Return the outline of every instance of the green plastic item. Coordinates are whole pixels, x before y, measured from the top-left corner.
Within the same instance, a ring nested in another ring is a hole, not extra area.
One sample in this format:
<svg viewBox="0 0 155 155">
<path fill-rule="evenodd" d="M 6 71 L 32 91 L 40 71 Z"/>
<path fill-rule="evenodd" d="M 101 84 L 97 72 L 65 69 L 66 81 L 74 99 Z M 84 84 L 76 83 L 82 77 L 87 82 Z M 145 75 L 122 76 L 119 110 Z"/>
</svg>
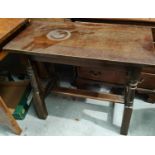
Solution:
<svg viewBox="0 0 155 155">
<path fill-rule="evenodd" d="M 25 91 L 19 103 L 15 109 L 15 111 L 13 113 L 14 118 L 17 120 L 23 120 L 25 117 L 27 113 L 31 103 L 32 99 L 32 93 L 30 85 L 29 84 Z"/>
</svg>

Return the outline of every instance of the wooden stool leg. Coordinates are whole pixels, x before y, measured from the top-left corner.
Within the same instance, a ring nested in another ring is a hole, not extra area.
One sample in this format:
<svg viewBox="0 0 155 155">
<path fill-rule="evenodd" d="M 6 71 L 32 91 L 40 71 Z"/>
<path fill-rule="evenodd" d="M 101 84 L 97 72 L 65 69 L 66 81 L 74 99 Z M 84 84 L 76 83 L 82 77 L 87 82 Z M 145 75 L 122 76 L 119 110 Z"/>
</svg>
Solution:
<svg viewBox="0 0 155 155">
<path fill-rule="evenodd" d="M 6 105 L 1 97 L 0 98 L 0 123 L 10 128 L 15 134 L 20 135 L 22 131 L 18 124 L 14 118 Z"/>
<path fill-rule="evenodd" d="M 22 131 L 22 130 L 14 119 L 13 116 L 10 116 L 11 122 L 10 120 L 11 126 L 12 127 L 9 127 L 15 134 L 20 135 Z M 11 118 L 12 118 L 12 119 L 11 120 Z"/>
<path fill-rule="evenodd" d="M 27 67 L 27 72 L 31 81 L 31 83 L 33 90 L 33 96 L 34 104 L 38 117 L 42 119 L 46 119 L 47 115 L 48 115 L 46 107 L 44 100 L 43 93 L 41 89 L 41 87 L 39 83 L 39 79 L 37 73 L 36 66 L 35 68 L 35 63 L 32 61 L 28 60 Z"/>
<path fill-rule="evenodd" d="M 123 117 L 121 128 L 121 132 L 120 133 L 124 135 L 127 135 L 128 133 L 129 126 L 130 122 L 133 109 L 133 103 L 135 95 L 136 88 L 137 88 L 138 82 L 140 75 L 140 71 L 142 70 L 138 68 L 134 69 L 136 68 L 133 69 L 129 69 L 129 81 L 126 87 L 125 92 L 125 103 L 124 103 L 125 105 Z"/>
</svg>

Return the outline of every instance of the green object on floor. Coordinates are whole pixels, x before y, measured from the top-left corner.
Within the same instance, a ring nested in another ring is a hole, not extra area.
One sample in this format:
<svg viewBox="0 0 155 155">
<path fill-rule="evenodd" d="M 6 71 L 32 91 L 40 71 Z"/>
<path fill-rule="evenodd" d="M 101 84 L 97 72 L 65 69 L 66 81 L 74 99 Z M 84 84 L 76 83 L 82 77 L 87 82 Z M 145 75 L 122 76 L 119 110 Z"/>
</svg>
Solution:
<svg viewBox="0 0 155 155">
<path fill-rule="evenodd" d="M 32 99 L 32 93 L 30 85 L 26 88 L 26 89 L 19 103 L 15 109 L 15 111 L 13 113 L 14 118 L 18 120 L 23 120 L 25 117 L 27 113 L 31 103 Z"/>
</svg>

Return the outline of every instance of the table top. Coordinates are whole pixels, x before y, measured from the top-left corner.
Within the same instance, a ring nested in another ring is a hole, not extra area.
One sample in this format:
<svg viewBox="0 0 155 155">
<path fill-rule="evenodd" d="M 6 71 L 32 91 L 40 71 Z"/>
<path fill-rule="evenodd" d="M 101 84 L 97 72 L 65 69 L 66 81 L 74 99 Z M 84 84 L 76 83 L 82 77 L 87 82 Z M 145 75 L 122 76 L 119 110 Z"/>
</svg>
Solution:
<svg viewBox="0 0 155 155">
<path fill-rule="evenodd" d="M 91 60 L 95 60 L 113 62 L 124 63 L 138 65 L 148 65 L 155 66 L 155 53 L 151 28 L 142 26 L 121 25 L 117 24 L 90 23 L 84 22 L 46 22 L 42 21 L 40 22 L 34 21 L 23 31 L 15 38 L 6 45 L 3 49 L 9 52 L 17 52 L 23 54 L 35 55 L 44 56 L 59 56 L 69 58 L 82 58 Z"/>
<path fill-rule="evenodd" d="M 14 33 L 19 27 L 20 29 L 20 26 L 27 20 L 23 18 L 0 18 L 0 44 L 8 37 Z"/>
<path fill-rule="evenodd" d="M 0 47 L 1 45 L 1 44 L 17 30 L 21 27 L 26 20 L 27 19 L 19 18 L 0 18 Z M 7 54 L 6 52 L 1 52 L 0 50 L 0 61 L 4 59 Z"/>
</svg>

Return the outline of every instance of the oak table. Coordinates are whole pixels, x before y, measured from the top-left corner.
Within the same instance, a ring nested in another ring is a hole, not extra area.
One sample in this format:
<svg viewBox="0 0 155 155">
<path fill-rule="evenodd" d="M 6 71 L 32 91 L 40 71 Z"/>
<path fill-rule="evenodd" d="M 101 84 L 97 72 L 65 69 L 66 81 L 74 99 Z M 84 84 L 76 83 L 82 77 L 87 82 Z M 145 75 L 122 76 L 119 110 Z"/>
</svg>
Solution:
<svg viewBox="0 0 155 155">
<path fill-rule="evenodd" d="M 127 135 L 128 131 L 130 120 L 133 108 L 133 103 L 138 82 L 142 67 L 147 66 L 155 66 L 155 55 L 153 42 L 152 31 L 150 27 L 113 24 L 92 23 L 82 22 L 46 22 L 42 21 L 40 22 L 35 21 L 30 23 L 30 25 L 15 38 L 6 45 L 2 50 L 9 52 L 27 56 L 28 60 L 27 70 L 30 77 L 32 86 L 34 91 L 35 98 L 37 101 L 35 105 L 39 118 L 47 118 L 47 111 L 42 93 L 39 82 L 39 79 L 35 68 L 34 61 L 48 62 L 55 63 L 73 65 L 78 66 L 93 67 L 100 68 L 108 66 L 112 66 L 126 69 L 127 77 L 128 81 L 124 87 L 126 92 L 122 96 L 113 94 L 93 94 L 78 90 L 70 90 L 63 88 L 56 89 L 55 92 L 59 91 L 63 94 L 69 94 L 77 96 L 85 97 L 89 96 L 93 98 L 103 99 L 103 100 L 122 103 L 125 105 L 124 112 L 121 129 L 121 134 Z"/>
</svg>

